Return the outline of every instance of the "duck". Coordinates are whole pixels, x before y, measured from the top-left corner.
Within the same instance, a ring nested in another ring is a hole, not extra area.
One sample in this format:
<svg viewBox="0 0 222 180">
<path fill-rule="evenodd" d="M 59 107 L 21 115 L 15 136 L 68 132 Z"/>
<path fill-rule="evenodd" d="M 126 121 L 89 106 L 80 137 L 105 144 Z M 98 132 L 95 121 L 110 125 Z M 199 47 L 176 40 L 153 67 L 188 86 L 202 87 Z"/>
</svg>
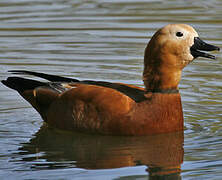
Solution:
<svg viewBox="0 0 222 180">
<path fill-rule="evenodd" d="M 207 43 L 200 39 L 198 34 L 194 28 L 186 24 L 168 24 L 158 30 L 152 37 L 145 48 L 144 59 L 144 67 L 143 76 L 144 88 L 122 83 L 88 80 L 80 80 L 71 78 L 37 72 L 22 70 L 16 70 L 8 71 L 16 75 L 9 77 L 1 82 L 6 86 L 17 91 L 21 96 L 33 106 L 47 124 L 51 127 L 63 130 L 110 135 L 137 136 L 150 135 L 180 131 L 184 131 L 184 121 L 182 104 L 178 86 L 181 79 L 182 70 L 195 59 L 199 57 L 215 59 L 214 55 L 206 53 L 205 51 L 220 51 L 219 47 Z M 22 75 L 30 75 L 48 80 L 43 82 L 31 79 L 20 77 Z"/>
</svg>

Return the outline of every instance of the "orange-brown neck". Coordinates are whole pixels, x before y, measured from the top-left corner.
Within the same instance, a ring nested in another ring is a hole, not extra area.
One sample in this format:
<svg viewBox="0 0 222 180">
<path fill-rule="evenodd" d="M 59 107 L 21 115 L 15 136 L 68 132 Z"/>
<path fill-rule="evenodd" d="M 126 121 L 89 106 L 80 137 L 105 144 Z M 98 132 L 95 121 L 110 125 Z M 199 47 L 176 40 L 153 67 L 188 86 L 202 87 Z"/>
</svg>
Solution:
<svg viewBox="0 0 222 180">
<path fill-rule="evenodd" d="M 178 89 L 178 85 L 180 81 L 181 78 L 182 68 L 178 65 L 175 63 L 179 61 L 177 60 L 175 56 L 164 53 L 164 49 L 163 48 L 163 52 L 156 51 L 156 53 L 154 50 L 154 53 L 149 51 L 149 46 L 145 49 L 144 64 L 143 80 L 147 91 L 152 91 L 154 92 L 160 90 L 176 90 Z"/>
</svg>

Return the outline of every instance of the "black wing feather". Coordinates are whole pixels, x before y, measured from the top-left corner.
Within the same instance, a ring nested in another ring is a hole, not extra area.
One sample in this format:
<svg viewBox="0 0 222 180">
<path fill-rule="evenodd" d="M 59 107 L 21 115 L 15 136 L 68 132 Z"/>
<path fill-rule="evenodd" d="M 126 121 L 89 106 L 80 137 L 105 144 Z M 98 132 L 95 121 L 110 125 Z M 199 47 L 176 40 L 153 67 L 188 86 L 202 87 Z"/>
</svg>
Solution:
<svg viewBox="0 0 222 180">
<path fill-rule="evenodd" d="M 94 81 L 88 80 L 80 81 L 76 79 L 69 78 L 53 75 L 35 72 L 29 71 L 15 70 L 11 70 L 13 71 L 8 71 L 14 74 L 26 74 L 31 75 L 45 79 L 50 81 L 53 83 L 43 83 L 38 81 L 26 79 L 15 77 L 9 77 L 6 81 L 2 81 L 2 83 L 9 87 L 13 89 L 19 90 L 28 89 L 33 87 L 33 89 L 37 87 L 37 86 L 41 86 L 46 85 L 59 92 L 62 92 L 66 90 L 62 85 L 63 82 L 68 83 L 79 83 L 84 84 L 95 85 L 114 89 L 124 94 L 132 99 L 137 102 L 145 101 L 146 97 L 144 96 L 145 92 L 146 91 L 135 88 L 130 87 L 126 85 L 101 81 Z M 18 81 L 22 83 L 21 84 L 17 83 L 16 84 L 16 80 L 20 80 Z M 13 78 L 13 82 L 9 81 Z"/>
<path fill-rule="evenodd" d="M 31 71 L 19 70 L 12 70 L 7 72 L 11 72 L 13 74 L 24 74 L 31 75 L 45 79 L 52 82 L 79 82 L 79 80 L 70 78 L 63 77 L 59 76 L 53 75 L 42 73 L 35 72 Z"/>
</svg>

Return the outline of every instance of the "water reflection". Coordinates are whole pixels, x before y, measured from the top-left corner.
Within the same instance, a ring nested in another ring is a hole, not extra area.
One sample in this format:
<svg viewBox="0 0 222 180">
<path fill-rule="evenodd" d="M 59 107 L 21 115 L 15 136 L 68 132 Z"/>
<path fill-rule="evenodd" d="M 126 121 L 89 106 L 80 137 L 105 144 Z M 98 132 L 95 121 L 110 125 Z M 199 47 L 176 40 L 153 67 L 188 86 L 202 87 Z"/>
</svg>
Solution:
<svg viewBox="0 0 222 180">
<path fill-rule="evenodd" d="M 25 144 L 19 149 L 19 153 L 22 157 L 22 161 L 32 162 L 32 169 L 53 169 L 74 167 L 88 169 L 96 169 L 117 168 L 131 166 L 144 165 L 148 166 L 147 170 L 149 174 L 149 179 L 162 178 L 173 178 L 180 179 L 181 163 L 182 165 L 184 155 L 183 146 L 184 139 L 183 132 L 172 133 L 152 136 L 134 137 L 106 136 L 76 133 L 71 133 L 63 132 L 47 127 L 45 124 L 34 136 L 29 142 Z"/>
</svg>

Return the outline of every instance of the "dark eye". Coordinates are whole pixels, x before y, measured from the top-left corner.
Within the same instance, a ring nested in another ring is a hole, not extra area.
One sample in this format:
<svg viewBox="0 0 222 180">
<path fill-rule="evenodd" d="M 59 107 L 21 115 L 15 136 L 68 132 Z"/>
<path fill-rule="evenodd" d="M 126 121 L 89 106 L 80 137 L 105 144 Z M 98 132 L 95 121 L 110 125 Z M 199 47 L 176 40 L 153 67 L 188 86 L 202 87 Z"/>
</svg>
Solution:
<svg viewBox="0 0 222 180">
<path fill-rule="evenodd" d="M 176 35 L 178 37 L 182 37 L 183 35 L 183 33 L 181 32 L 177 32 Z"/>
</svg>

